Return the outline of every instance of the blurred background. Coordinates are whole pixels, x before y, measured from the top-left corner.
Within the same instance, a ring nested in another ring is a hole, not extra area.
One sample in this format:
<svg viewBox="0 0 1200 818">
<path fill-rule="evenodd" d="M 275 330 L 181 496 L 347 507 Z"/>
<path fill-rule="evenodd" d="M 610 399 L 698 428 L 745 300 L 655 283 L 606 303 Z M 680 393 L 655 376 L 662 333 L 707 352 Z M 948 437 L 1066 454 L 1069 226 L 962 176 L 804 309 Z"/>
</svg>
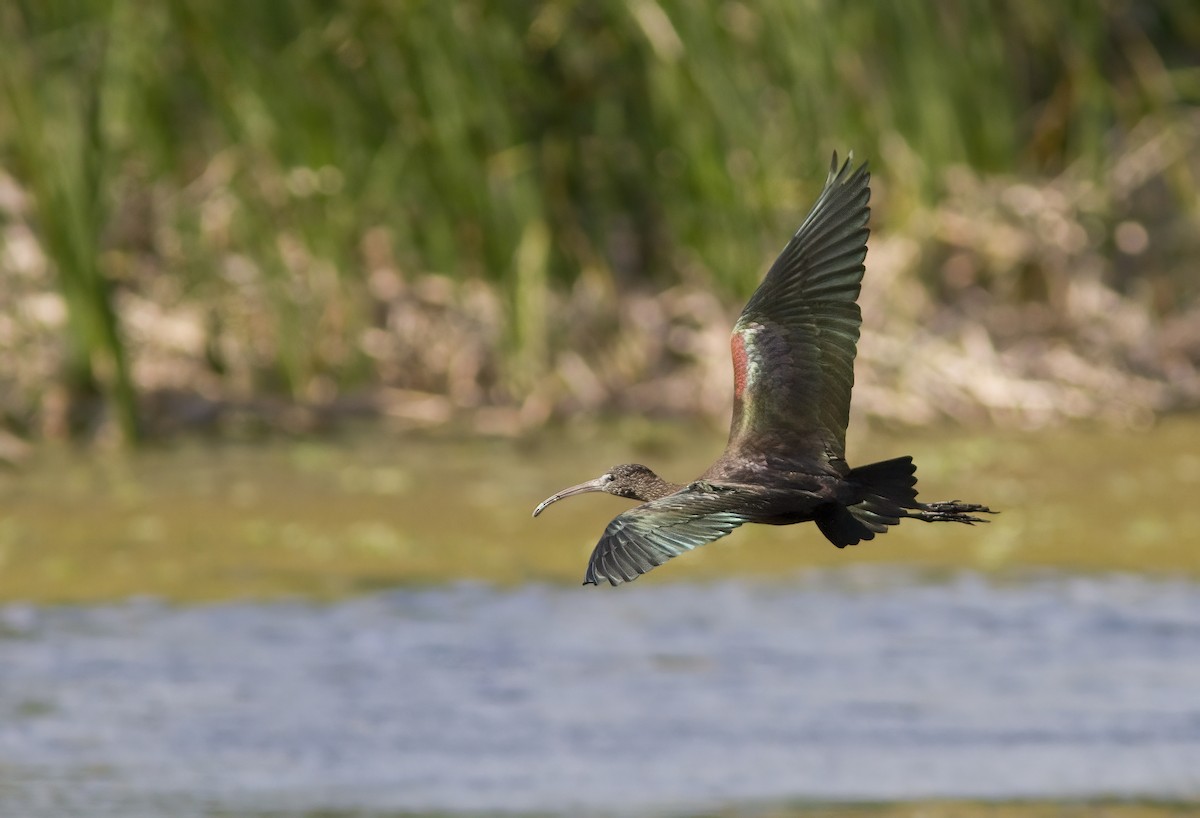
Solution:
<svg viewBox="0 0 1200 818">
<path fill-rule="evenodd" d="M 859 5 L 823 0 L 248 3 L 13 0 L 0 5 L 0 812 L 28 815 L 674 814 L 683 815 L 1187 815 L 1200 778 L 1200 154 L 1200 7 L 1190 0 Z M 742 306 L 821 188 L 832 151 L 872 168 L 872 221 L 849 452 L 854 463 L 913 453 L 925 499 L 964 498 L 1004 510 L 988 527 L 905 527 L 861 548 L 836 551 L 808 527 L 743 531 L 618 591 L 574 588 L 617 500 L 593 497 L 557 505 L 534 524 L 528 513 L 545 495 L 633 459 L 683 482 L 720 454 L 730 410 L 729 331 Z"/>
</svg>

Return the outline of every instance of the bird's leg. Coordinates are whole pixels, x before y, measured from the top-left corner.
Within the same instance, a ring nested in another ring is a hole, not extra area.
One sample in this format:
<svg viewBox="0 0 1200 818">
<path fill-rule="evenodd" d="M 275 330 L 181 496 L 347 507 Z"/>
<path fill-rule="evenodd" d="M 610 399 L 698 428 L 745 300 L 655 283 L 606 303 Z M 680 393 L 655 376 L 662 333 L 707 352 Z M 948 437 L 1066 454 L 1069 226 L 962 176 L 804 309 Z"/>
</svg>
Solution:
<svg viewBox="0 0 1200 818">
<path fill-rule="evenodd" d="M 986 505 L 966 503 L 956 500 L 924 504 L 918 504 L 922 510 L 943 513 L 998 513 L 993 511 Z"/>
<path fill-rule="evenodd" d="M 936 522 L 949 521 L 970 524 L 990 521 L 970 515 L 977 513 L 997 514 L 985 505 L 966 503 L 956 500 L 925 504 L 921 503 L 916 504 L 920 510 L 908 512 L 906 516 L 928 522 Z"/>
</svg>

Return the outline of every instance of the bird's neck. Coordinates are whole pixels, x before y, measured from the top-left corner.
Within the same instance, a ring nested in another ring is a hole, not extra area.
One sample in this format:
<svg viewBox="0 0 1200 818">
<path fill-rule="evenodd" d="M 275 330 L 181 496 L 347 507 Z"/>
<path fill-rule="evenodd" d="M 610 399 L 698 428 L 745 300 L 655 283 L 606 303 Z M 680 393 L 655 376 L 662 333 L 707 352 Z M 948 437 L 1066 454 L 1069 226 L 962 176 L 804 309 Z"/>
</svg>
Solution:
<svg viewBox="0 0 1200 818">
<path fill-rule="evenodd" d="M 666 481 L 656 474 L 653 474 L 647 478 L 643 484 L 638 486 L 638 495 L 636 499 L 645 502 L 656 500 L 681 490 L 684 486 Z"/>
</svg>

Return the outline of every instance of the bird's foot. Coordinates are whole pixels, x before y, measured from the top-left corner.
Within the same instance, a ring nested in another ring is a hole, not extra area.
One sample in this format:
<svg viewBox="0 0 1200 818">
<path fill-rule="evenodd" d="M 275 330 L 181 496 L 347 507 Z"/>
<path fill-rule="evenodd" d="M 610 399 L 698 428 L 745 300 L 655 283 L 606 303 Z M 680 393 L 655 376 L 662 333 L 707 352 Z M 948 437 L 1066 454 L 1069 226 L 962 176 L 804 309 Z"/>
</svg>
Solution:
<svg viewBox="0 0 1200 818">
<path fill-rule="evenodd" d="M 987 523 L 991 521 L 961 513 L 944 513 L 919 511 L 907 514 L 908 517 L 918 519 L 927 522 L 956 522 L 968 524 L 973 524 L 977 522 Z"/>
<path fill-rule="evenodd" d="M 999 513 L 992 510 L 986 505 L 967 503 L 957 500 L 953 500 L 919 505 L 922 510 L 940 513 L 988 513 L 990 514 Z"/>
<path fill-rule="evenodd" d="M 911 512 L 908 516 L 928 522 L 957 522 L 969 524 L 990 521 L 971 515 L 979 513 L 993 514 L 998 513 L 981 504 L 964 503 L 958 500 L 919 504 L 920 511 Z"/>
</svg>

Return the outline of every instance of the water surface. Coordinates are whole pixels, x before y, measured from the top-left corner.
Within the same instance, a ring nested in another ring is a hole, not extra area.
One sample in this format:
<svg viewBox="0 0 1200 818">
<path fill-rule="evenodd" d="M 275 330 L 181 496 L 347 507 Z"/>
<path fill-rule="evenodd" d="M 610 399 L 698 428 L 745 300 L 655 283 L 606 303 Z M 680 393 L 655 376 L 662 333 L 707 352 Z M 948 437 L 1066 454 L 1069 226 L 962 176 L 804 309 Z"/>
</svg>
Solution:
<svg viewBox="0 0 1200 818">
<path fill-rule="evenodd" d="M 872 801 L 914 804 L 868 810 L 885 816 L 1155 816 L 1185 813 L 1200 784 L 1200 417 L 1178 417 L 1144 433 L 1085 428 L 982 435 L 947 431 L 852 439 L 854 463 L 915 454 L 924 499 L 978 499 L 1004 511 L 987 527 L 904 525 L 868 545 L 834 550 L 812 526 L 744 528 L 621 589 L 578 587 L 589 552 L 607 520 L 629 504 L 606 495 L 572 499 L 532 521 L 528 513 L 545 495 L 625 461 L 646 462 L 676 481 L 697 475 L 722 447 L 721 431 L 646 423 L 561 430 L 524 441 L 401 437 L 377 428 L 316 441 L 195 442 L 133 454 L 42 450 L 23 467 L 0 473 L 0 816 L 310 816 L 468 814 L 861 815 L 859 808 L 812 804 Z M 1166 799 L 1178 806 L 1117 803 L 1110 798 Z M 1042 805 L 1007 807 L 1013 798 L 1043 799 Z"/>
<path fill-rule="evenodd" d="M 383 812 L 511 812 L 642 815 L 794 801 L 1137 797 L 1200 798 L 1200 585 L 1120 576 L 996 583 L 968 574 L 946 583 L 865 570 L 812 573 L 789 581 L 629 586 L 612 592 L 536 585 L 506 591 L 475 584 L 396 591 L 339 602 L 228 603 L 178 608 L 148 600 L 76 609 L 9 604 L 0 614 L 0 815 L 166 816 L 356 810 Z"/>
</svg>

